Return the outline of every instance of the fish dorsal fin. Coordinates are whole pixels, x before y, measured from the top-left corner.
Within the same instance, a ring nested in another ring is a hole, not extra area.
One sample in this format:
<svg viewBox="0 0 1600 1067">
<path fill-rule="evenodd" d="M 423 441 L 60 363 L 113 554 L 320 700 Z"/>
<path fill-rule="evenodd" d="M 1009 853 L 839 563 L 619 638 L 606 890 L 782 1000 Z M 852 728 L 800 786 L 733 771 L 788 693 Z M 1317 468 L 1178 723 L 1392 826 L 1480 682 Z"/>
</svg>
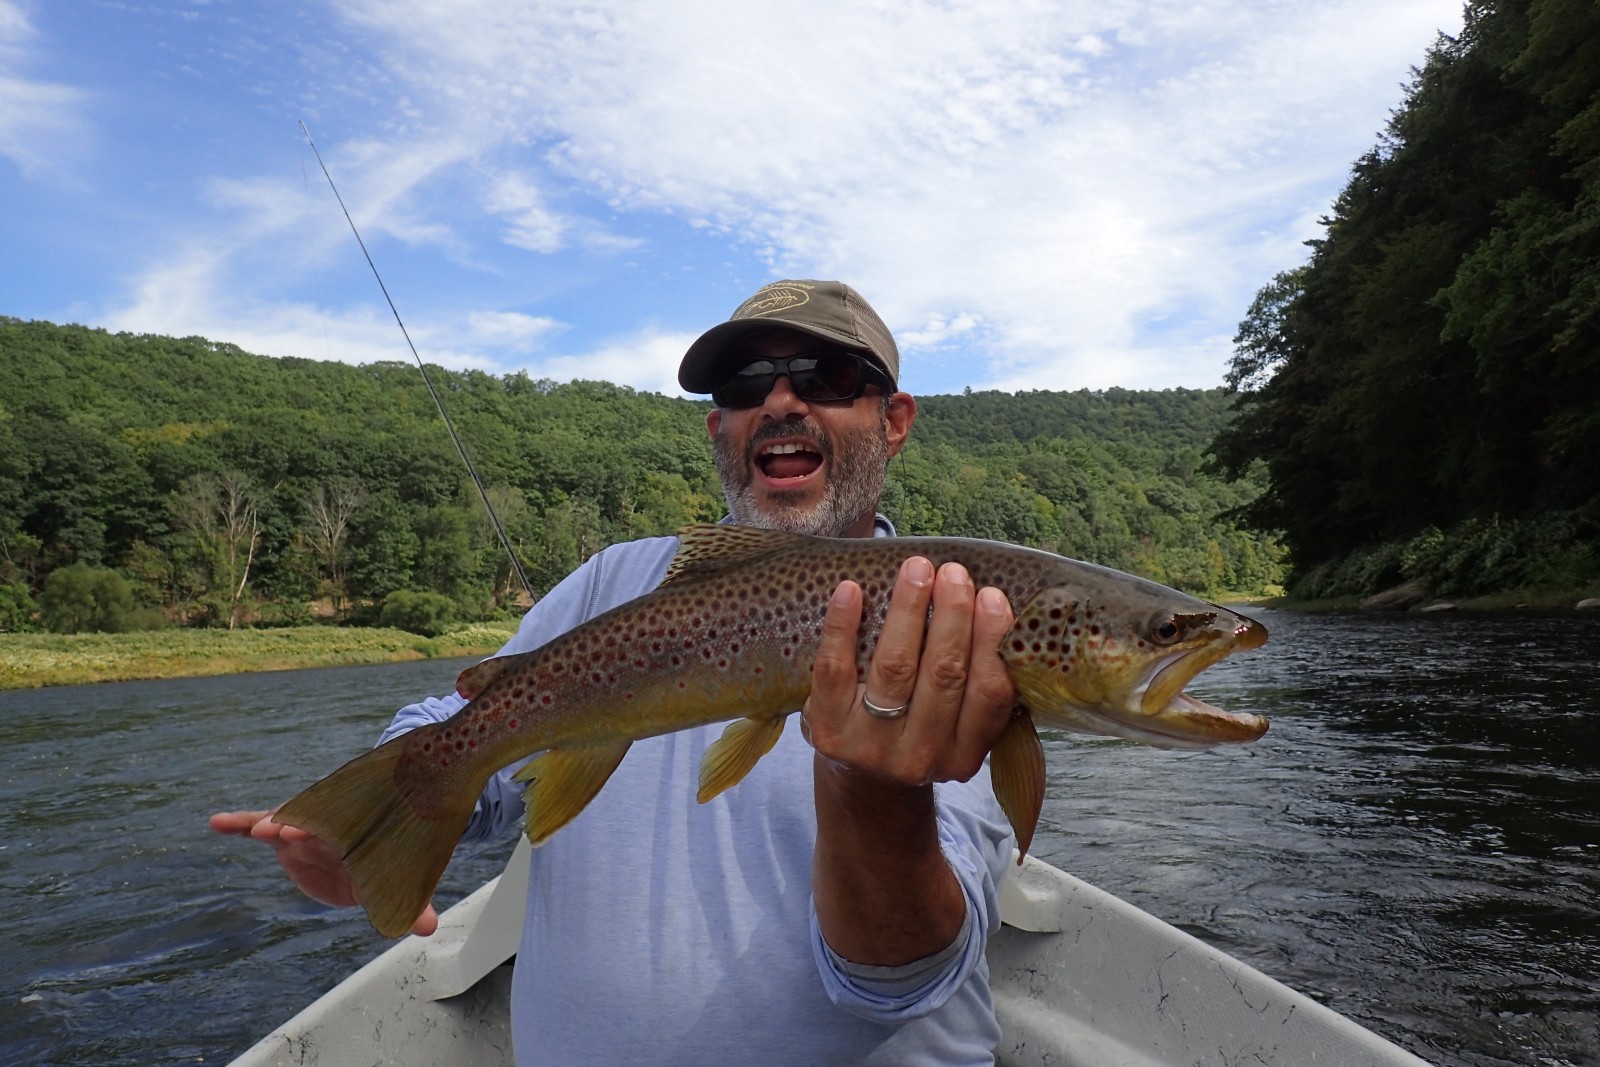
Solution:
<svg viewBox="0 0 1600 1067">
<path fill-rule="evenodd" d="M 464 700 L 473 700 L 491 685 L 528 658 L 529 653 L 523 653 L 490 658 L 462 671 L 456 682 L 455 690 Z"/>
<path fill-rule="evenodd" d="M 734 564 L 762 557 L 813 542 L 814 538 L 803 534 L 726 524 L 693 524 L 679 531 L 680 546 L 661 584 L 666 585 L 694 576 L 719 571 Z"/>
</svg>

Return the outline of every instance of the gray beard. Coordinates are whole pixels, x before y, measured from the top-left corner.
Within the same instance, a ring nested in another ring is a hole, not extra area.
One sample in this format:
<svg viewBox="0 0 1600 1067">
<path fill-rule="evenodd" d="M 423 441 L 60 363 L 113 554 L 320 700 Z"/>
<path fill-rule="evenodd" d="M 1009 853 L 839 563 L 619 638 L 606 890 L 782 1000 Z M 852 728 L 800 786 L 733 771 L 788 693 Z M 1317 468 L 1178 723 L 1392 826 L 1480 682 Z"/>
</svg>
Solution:
<svg viewBox="0 0 1600 1067">
<path fill-rule="evenodd" d="M 836 452 L 818 428 L 799 419 L 770 424 L 752 437 L 746 450 L 741 451 L 720 428 L 715 439 L 715 462 L 733 521 L 738 524 L 822 536 L 842 536 L 864 516 L 875 514 L 884 488 L 889 457 L 886 438 L 886 420 L 880 416 L 878 424 L 844 434 Z M 820 452 L 829 472 L 823 497 L 810 507 L 803 505 L 803 492 L 770 494 L 770 510 L 762 510 L 753 489 L 755 456 L 766 439 L 803 436 Z"/>
</svg>

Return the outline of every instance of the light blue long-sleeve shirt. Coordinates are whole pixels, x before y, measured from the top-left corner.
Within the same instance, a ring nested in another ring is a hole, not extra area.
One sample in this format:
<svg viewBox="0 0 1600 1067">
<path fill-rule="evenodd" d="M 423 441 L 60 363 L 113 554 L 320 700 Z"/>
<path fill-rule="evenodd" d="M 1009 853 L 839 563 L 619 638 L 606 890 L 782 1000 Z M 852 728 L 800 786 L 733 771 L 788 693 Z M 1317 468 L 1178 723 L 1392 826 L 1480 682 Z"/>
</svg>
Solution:
<svg viewBox="0 0 1600 1067">
<path fill-rule="evenodd" d="M 999 925 L 998 886 L 1014 845 L 984 772 L 970 782 L 935 786 L 941 846 L 967 897 L 967 918 L 955 943 L 934 957 L 899 968 L 862 967 L 842 960 L 824 943 L 815 917 L 810 884 L 815 825 L 811 750 L 793 725 L 741 783 L 703 806 L 694 799 L 700 757 L 724 728 L 719 724 L 638 741 L 600 794 L 575 820 L 532 854 L 527 916 L 515 967 L 511 1013 L 517 1062 L 524 1067 L 577 1064 L 872 1064 L 959 1065 L 991 1063 L 1000 1036 L 988 987 L 985 943 Z M 669 536 L 613 546 L 594 556 L 531 609 L 501 655 L 534 649 L 590 618 L 657 587 L 679 543 Z M 521 790 L 507 768 L 490 781 L 467 832 L 469 837 L 501 832 L 521 819 Z M 450 716 L 465 703 L 454 694 L 402 708 L 384 738 Z M 880 518 L 879 535 L 893 534 Z"/>
</svg>

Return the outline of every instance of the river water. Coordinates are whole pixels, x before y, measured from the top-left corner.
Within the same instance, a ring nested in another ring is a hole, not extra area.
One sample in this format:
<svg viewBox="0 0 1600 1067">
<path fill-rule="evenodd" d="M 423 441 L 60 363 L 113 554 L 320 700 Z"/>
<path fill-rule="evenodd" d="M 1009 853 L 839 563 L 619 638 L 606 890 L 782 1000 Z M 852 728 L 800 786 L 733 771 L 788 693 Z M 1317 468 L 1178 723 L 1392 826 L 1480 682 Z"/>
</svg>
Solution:
<svg viewBox="0 0 1600 1067">
<path fill-rule="evenodd" d="M 1051 782 L 1035 853 L 1241 958 L 1440 1065 L 1600 1065 L 1600 615 L 1329 617 L 1262 612 L 1272 643 L 1208 671 L 1190 690 L 1219 706 L 1271 715 L 1272 731 L 1254 746 L 1194 754 L 1165 753 L 1120 743 L 1047 736 Z M 448 687 L 462 663 L 437 662 L 0 693 L 0 910 L 6 942 L 0 977 L 0 1064 L 223 1063 L 385 945 L 356 913 L 325 910 L 288 891 L 266 849 L 210 834 L 204 820 L 213 809 L 270 805 L 368 744 L 397 705 Z M 508 842 L 458 851 L 438 899 L 447 905 L 497 871 L 511 848 Z"/>
</svg>

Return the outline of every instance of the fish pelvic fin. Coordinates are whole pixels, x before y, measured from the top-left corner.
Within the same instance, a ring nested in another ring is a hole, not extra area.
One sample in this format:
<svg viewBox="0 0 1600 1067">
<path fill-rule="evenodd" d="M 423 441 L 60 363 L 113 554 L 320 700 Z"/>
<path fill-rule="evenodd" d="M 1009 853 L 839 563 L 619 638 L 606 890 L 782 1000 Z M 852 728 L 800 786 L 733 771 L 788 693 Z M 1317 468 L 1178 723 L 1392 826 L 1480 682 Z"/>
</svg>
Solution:
<svg viewBox="0 0 1600 1067">
<path fill-rule="evenodd" d="M 1019 865 L 1028 852 L 1041 812 L 1045 786 L 1045 763 L 1042 748 L 1031 713 L 1020 705 L 1014 711 L 1013 716 L 991 750 L 990 759 L 991 782 L 998 802 L 1011 824 L 1017 840 Z"/>
<path fill-rule="evenodd" d="M 406 935 L 427 905 L 472 814 L 475 796 L 463 804 L 436 806 L 425 816 L 398 782 L 396 773 L 407 751 L 407 736 L 400 736 L 352 760 L 286 802 L 273 814 L 273 822 L 300 827 L 338 849 L 371 925 L 386 938 Z"/>
<path fill-rule="evenodd" d="M 705 803 L 740 782 L 763 756 L 769 752 L 782 734 L 787 715 L 766 718 L 741 718 L 731 722 L 719 739 L 708 747 L 701 760 L 697 796 L 698 803 Z"/>
<path fill-rule="evenodd" d="M 679 531 L 680 546 L 660 585 L 664 586 L 699 575 L 716 572 L 738 563 L 760 558 L 813 543 L 817 540 L 809 535 L 737 525 L 700 523 L 687 526 Z"/>
<path fill-rule="evenodd" d="M 548 750 L 531 760 L 513 775 L 514 780 L 529 782 L 524 794 L 525 810 L 525 832 L 533 845 L 540 845 L 579 814 L 592 801 L 628 752 L 631 740 L 619 743 Z"/>
</svg>

